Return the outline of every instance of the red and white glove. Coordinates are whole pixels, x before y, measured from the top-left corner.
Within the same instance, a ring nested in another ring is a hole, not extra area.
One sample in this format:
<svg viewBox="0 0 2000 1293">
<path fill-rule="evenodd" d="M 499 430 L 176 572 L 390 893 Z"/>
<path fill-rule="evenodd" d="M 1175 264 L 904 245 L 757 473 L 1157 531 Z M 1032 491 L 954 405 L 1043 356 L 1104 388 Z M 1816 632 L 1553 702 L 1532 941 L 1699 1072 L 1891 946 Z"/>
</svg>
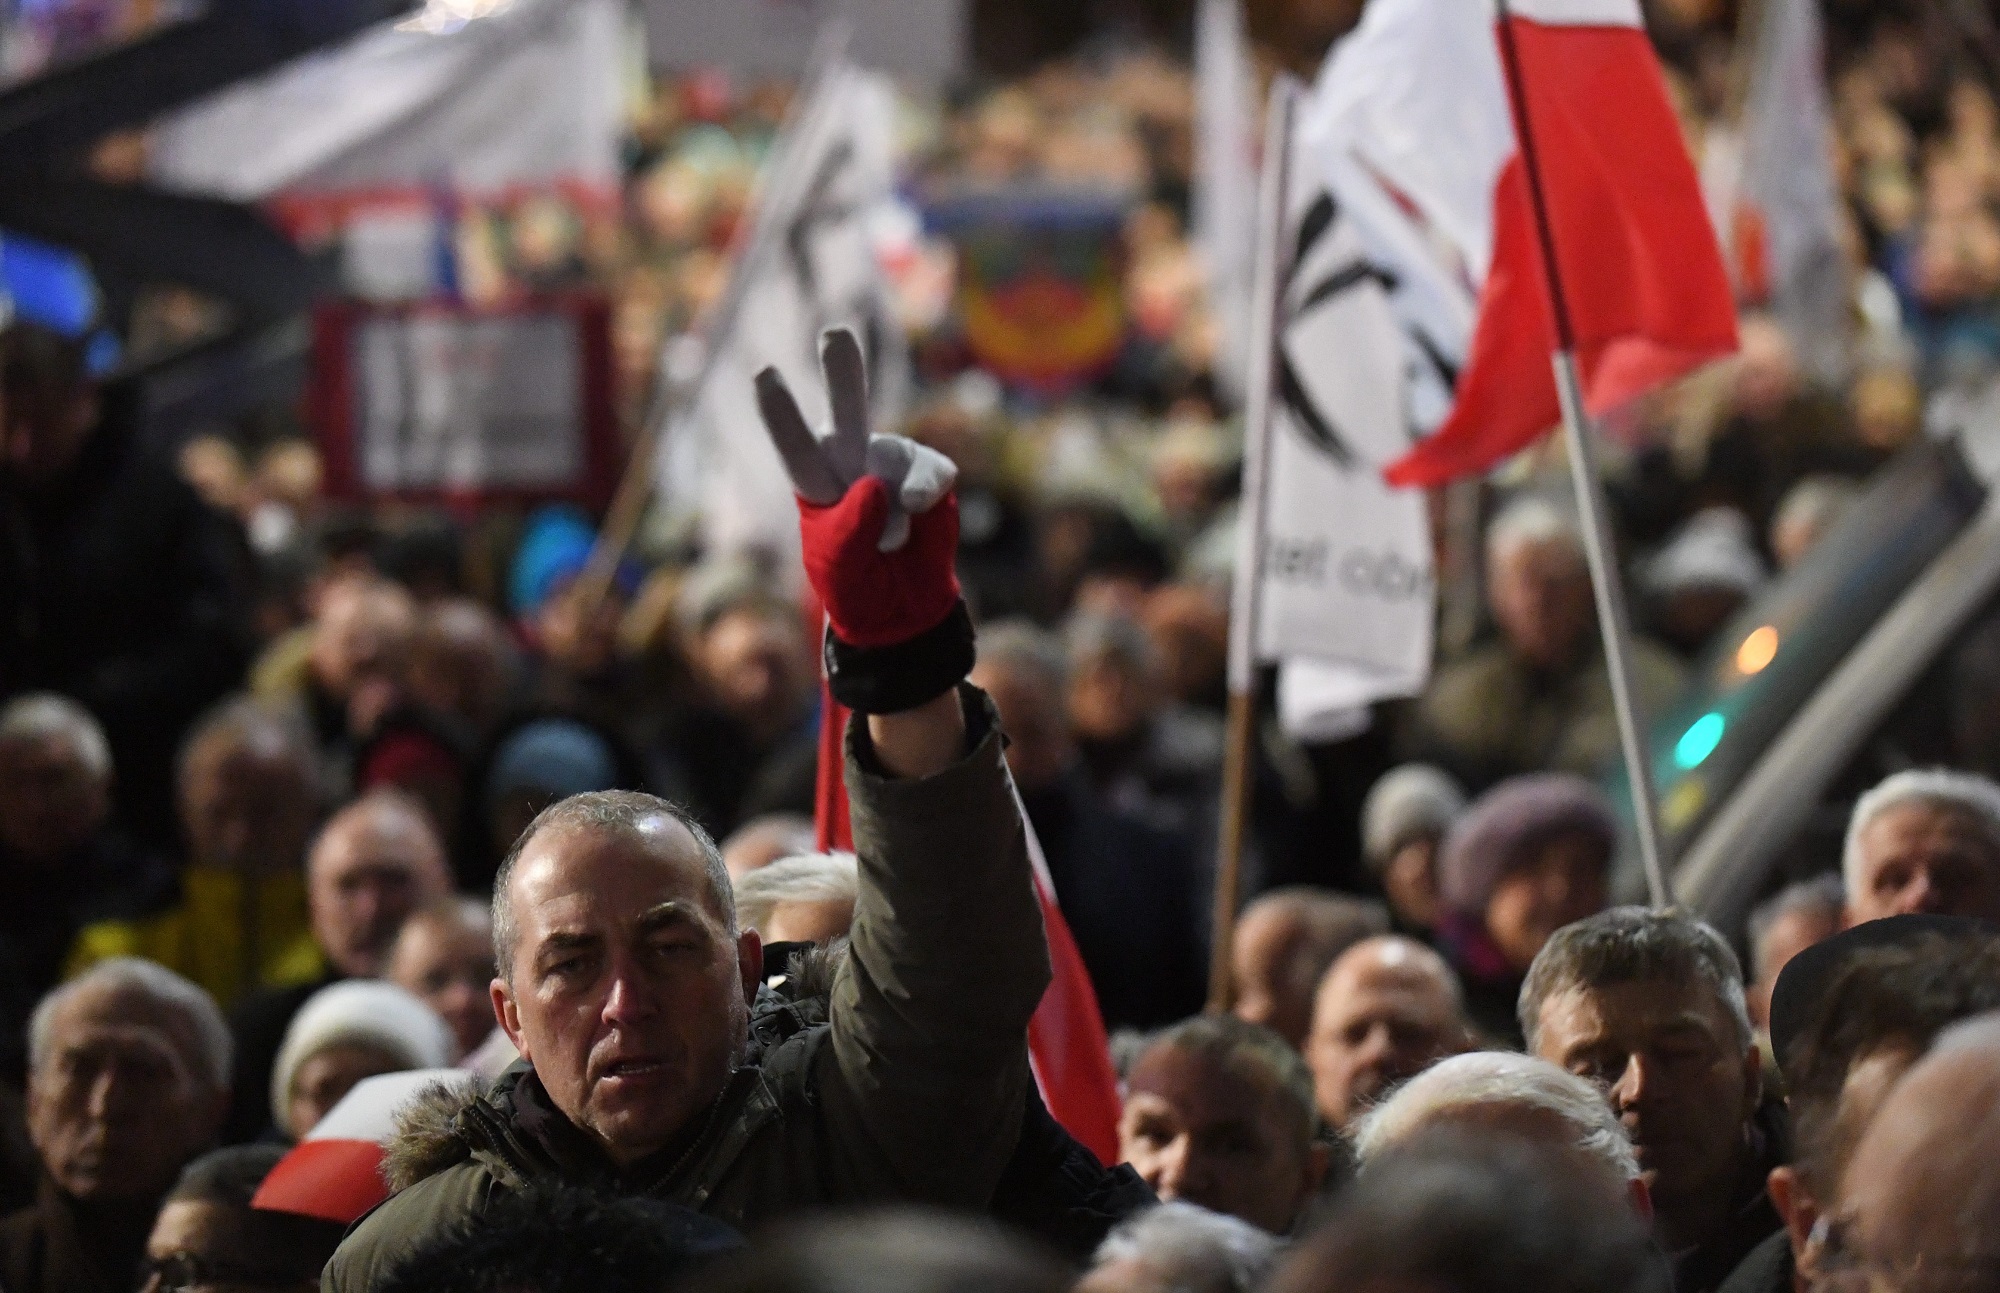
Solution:
<svg viewBox="0 0 2000 1293">
<path fill-rule="evenodd" d="M 861 713 L 887 713 L 915 707 L 947 690 L 969 673 L 973 660 L 972 630 L 954 568 L 958 529 L 954 465 L 940 453 L 900 436 L 870 434 L 866 371 L 859 344 L 847 329 L 834 329 L 822 337 L 821 360 L 834 426 L 824 438 L 812 432 L 778 370 L 768 367 L 756 377 L 760 414 L 797 491 L 807 577 L 828 613 L 830 628 L 824 651 L 829 683 L 834 699 Z"/>
</svg>

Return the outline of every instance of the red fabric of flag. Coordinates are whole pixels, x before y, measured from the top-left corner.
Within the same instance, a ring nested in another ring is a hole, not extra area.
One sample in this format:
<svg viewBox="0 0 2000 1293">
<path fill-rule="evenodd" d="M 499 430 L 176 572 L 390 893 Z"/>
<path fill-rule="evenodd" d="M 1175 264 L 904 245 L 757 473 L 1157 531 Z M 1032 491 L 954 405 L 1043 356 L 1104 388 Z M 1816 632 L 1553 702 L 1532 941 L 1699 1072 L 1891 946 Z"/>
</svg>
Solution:
<svg viewBox="0 0 2000 1293">
<path fill-rule="evenodd" d="M 1587 409 L 1599 415 L 1737 346 L 1731 288 L 1687 151 L 1646 34 L 1636 26 L 1534 20 L 1516 15 L 1506 20 L 1514 45 L 1520 92 L 1547 203 L 1560 281 L 1572 322 Z M 1537 440 L 1560 416 L 1551 362 L 1558 337 L 1524 161 L 1518 146 L 1494 185 L 1493 258 L 1480 292 L 1478 317 L 1453 409 L 1439 429 L 1384 473 L 1396 485 L 1435 485 L 1485 469 Z"/>
</svg>

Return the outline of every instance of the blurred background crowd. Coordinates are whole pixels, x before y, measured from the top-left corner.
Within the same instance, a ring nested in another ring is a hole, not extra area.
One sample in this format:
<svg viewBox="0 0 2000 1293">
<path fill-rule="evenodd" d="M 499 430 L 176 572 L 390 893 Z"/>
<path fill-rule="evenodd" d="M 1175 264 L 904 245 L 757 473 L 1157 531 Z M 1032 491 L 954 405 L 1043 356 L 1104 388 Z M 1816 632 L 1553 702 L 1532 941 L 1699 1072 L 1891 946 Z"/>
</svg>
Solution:
<svg viewBox="0 0 2000 1293">
<path fill-rule="evenodd" d="M 174 969 L 225 1010 L 234 1044 L 224 1142 L 292 1142 L 367 1074 L 460 1064 L 493 1074 L 515 1057 L 492 1027 L 487 899 L 499 859 L 542 807 L 583 790 L 645 788 L 683 803 L 719 839 L 744 903 L 785 940 L 827 941 L 851 920 L 854 877 L 776 861 L 811 851 L 819 714 L 818 625 L 770 563 L 703 553 L 693 518 L 656 507 L 610 579 L 584 578 L 604 500 L 437 502 L 333 490 L 315 409 L 281 400 L 157 444 L 95 353 L 107 332 L 130 365 L 200 343 L 227 325 L 228 308 L 186 287 L 128 289 L 106 275 L 91 329 L 17 317 L 0 341 L 7 434 L 0 559 L 0 1204 L 33 1208 L 49 1149 L 22 1109 L 36 1004 L 67 977 L 132 956 Z M 897 99 L 901 219 L 877 239 L 915 373 L 903 431 L 959 465 L 960 575 L 980 630 L 976 681 L 999 705 L 1012 769 L 1129 1078 L 1166 1048 L 1200 1054 L 1248 1042 L 1152 1035 L 1202 1009 L 1212 957 L 1230 958 L 1239 1014 L 1304 1051 L 1315 1117 L 1345 1123 L 1352 1064 L 1320 984 L 1351 944 L 1395 934 L 1374 968 L 1498 1046 L 1529 1044 L 1515 1006 L 1531 964 L 1556 933 L 1618 897 L 1624 809 L 1595 781 L 1617 750 L 1585 562 L 1554 444 L 1431 499 L 1441 609 L 1438 656 L 1426 691 L 1310 731 L 1282 724 L 1266 678 L 1254 741 L 1246 906 L 1231 948 L 1211 947 L 1229 602 L 1244 437 L 1191 220 L 1196 186 L 1191 16 L 1184 5 L 974 5 L 975 76 Z M 1635 604 L 1639 692 L 1654 715 L 1750 646 L 1730 627 L 1878 485 L 1939 446 L 2000 370 L 2000 29 L 1978 5 L 1832 0 L 1824 10 L 1853 341 L 1836 371 L 1816 371 L 1766 309 L 1772 285 L 1753 223 L 1721 210 L 1741 305 L 1741 353 L 1626 411 L 1606 432 L 1616 531 Z M 432 202 L 453 299 L 481 307 L 585 294 L 609 310 L 611 403 L 621 445 L 637 437 L 666 345 L 713 306 L 793 84 L 708 70 L 633 78 L 623 174 L 614 193 L 549 190 Z M 1855 796 L 1886 775 L 1929 764 L 2000 772 L 1988 724 L 2000 703 L 2000 642 L 1981 620 L 1937 660 L 1946 702 L 1910 719 L 1754 897 L 1779 899 L 1731 937 L 1746 956 L 1752 1014 L 1787 956 L 1874 899 L 1832 877 Z M 1706 174 L 1744 94 L 1743 16 L 1729 0 L 1661 0 L 1646 11 L 1698 167 Z M 2000 916 L 2000 790 L 1959 781 L 1892 796 L 1958 806 L 1978 893 L 1940 906 L 1885 896 L 1875 908 Z M 1361 6 L 1269 0 L 1246 11 L 1261 71 L 1312 71 Z M 1021 283 L 1006 240 L 952 213 L 997 192 L 1060 204 L 1068 224 L 1054 279 Z M 108 183 L 146 171 L 145 130 L 103 140 L 90 165 Z M 337 238 L 339 221 L 276 201 L 272 214 L 306 244 Z M 181 1182 L 177 1200 L 244 1192 L 222 1177 Z M 16 39 L 5 75 L 31 76 L 34 51 Z M 162 1147 L 154 1199 L 188 1155 Z M 1289 1202 L 1251 1220 L 1285 1230 Z"/>
</svg>

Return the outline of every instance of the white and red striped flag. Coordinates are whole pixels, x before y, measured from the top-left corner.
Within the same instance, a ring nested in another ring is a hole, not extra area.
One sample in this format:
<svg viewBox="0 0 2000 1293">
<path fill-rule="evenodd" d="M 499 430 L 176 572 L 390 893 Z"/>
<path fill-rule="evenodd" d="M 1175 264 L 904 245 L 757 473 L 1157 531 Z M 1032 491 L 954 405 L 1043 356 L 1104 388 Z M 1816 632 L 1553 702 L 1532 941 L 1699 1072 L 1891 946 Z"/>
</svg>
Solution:
<svg viewBox="0 0 2000 1293">
<path fill-rule="evenodd" d="M 1531 201 L 1522 125 L 1546 195 L 1555 271 L 1570 318 L 1588 411 L 1599 415 L 1736 347 L 1733 296 L 1693 168 L 1635 0 L 1509 0 L 1496 24 L 1489 7 L 1464 0 L 1373 0 L 1356 31 L 1336 47 L 1321 78 L 1305 128 L 1342 206 L 1361 222 L 1372 252 L 1399 278 L 1398 305 L 1475 291 L 1478 313 L 1457 371 L 1453 406 L 1438 429 L 1385 472 L 1395 485 L 1431 485 L 1483 470 L 1534 441 L 1561 418 L 1550 358 L 1558 337 L 1546 258 Z"/>
<path fill-rule="evenodd" d="M 380 1075 L 362 1080 L 290 1151 L 271 1169 L 252 1200 L 253 1208 L 301 1214 L 349 1225 L 387 1198 L 390 1191 L 380 1171 L 395 1131 L 397 1113 L 433 1084 L 462 1085 L 475 1081 L 473 1075 L 458 1069 L 424 1069 Z"/>
</svg>

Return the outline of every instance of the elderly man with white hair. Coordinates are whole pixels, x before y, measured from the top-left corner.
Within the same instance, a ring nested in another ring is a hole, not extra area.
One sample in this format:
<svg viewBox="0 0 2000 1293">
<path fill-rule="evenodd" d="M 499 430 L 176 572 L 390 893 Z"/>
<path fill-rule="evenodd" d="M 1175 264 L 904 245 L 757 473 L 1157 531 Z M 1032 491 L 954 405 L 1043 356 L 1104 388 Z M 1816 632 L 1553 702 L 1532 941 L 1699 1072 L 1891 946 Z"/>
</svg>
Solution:
<svg viewBox="0 0 2000 1293">
<path fill-rule="evenodd" d="M 25 1076 L 25 1029 L 35 1002 L 60 980 L 65 956 L 79 929 L 93 921 L 123 914 L 137 914 L 172 900 L 175 876 L 166 861 L 143 850 L 110 824 L 114 764 L 106 735 L 93 715 L 74 699 L 52 693 L 31 693 L 0 706 L 0 876 L 10 900 L 0 906 L 0 1079 L 19 1084 Z"/>
<path fill-rule="evenodd" d="M 232 1043 L 224 1018 L 210 995 L 194 983 L 151 962 L 119 957 L 102 963 L 43 998 L 29 1025 L 28 1131 L 43 1170 L 36 1203 L 0 1223 L 0 1282 L 12 1293 L 129 1293 L 157 1207 L 185 1165 L 214 1143 L 227 1106 Z"/>
<path fill-rule="evenodd" d="M 1941 769 L 1903 771 L 1889 777 L 1859 798 L 1849 822 L 1843 859 L 1846 894 L 1846 922 L 1849 926 L 1890 916 L 1908 914 L 1955 915 L 2000 922 L 2000 786 L 1978 775 Z"/>
<path fill-rule="evenodd" d="M 1485 550 L 1487 599 L 1500 640 L 1471 652 L 1436 674 L 1420 705 L 1418 741 L 1422 753 L 1480 788 L 1509 775 L 1558 769 L 1590 776 L 1617 748 L 1615 717 L 1596 630 L 1591 587 L 1580 534 L 1575 518 L 1550 501 L 1529 494 L 1510 503 L 1489 526 Z M 1644 712 L 1658 712 L 1678 694 L 1683 673 L 1671 654 L 1650 640 L 1633 642 L 1633 676 Z"/>
<path fill-rule="evenodd" d="M 1640 1216 L 1651 1219 L 1650 1199 L 1631 1140 L 1597 1087 L 1547 1061 L 1510 1052 L 1472 1052 L 1442 1060 L 1402 1086 L 1361 1120 L 1354 1136 L 1355 1151 L 1362 1169 L 1385 1151 L 1434 1129 L 1450 1127 L 1497 1131 L 1575 1154 L 1579 1162 L 1600 1170 L 1608 1186 L 1626 1193 Z"/>
<path fill-rule="evenodd" d="M 739 922 L 746 928 L 756 929 L 766 946 L 782 943 L 814 943 L 824 945 L 849 933 L 859 892 L 858 860 L 851 852 L 808 854 L 782 859 L 733 880 Z"/>
<path fill-rule="evenodd" d="M 1246 1221 L 1183 1201 L 1169 1201 L 1144 1210 L 1122 1222 L 1108 1235 L 1093 1257 L 1091 1270 L 1077 1287 L 1077 1293 L 1251 1293 L 1262 1288 L 1284 1250 L 1284 1241 Z"/>
</svg>

